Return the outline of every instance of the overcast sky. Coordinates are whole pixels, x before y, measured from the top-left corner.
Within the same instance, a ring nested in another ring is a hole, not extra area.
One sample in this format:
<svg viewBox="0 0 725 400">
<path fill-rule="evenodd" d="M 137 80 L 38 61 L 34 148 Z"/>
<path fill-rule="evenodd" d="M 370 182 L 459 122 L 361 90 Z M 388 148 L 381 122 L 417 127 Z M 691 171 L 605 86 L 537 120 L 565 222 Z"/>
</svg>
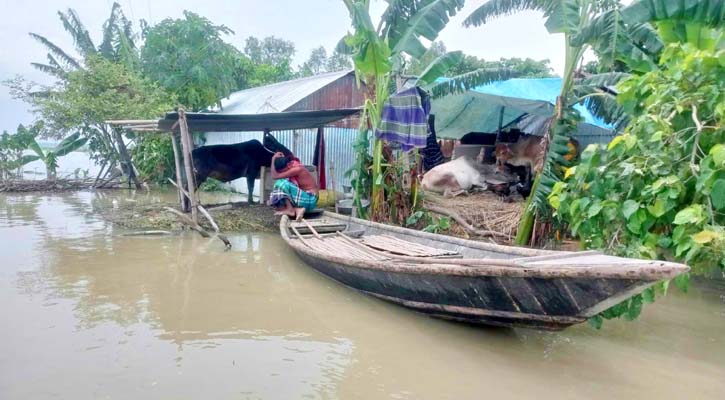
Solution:
<svg viewBox="0 0 725 400">
<path fill-rule="evenodd" d="M 153 24 L 168 17 L 180 18 L 184 9 L 198 13 L 218 24 L 224 24 L 236 33 L 227 38 L 228 42 L 243 50 L 244 39 L 250 35 L 261 37 L 272 35 L 293 41 L 296 47 L 295 66 L 303 63 L 313 48 L 323 45 L 329 52 L 349 28 L 349 18 L 342 0 L 118 0 L 127 16 L 134 21 L 144 19 Z M 62 27 L 57 15 L 58 10 L 75 9 L 96 43 L 100 42 L 101 26 L 110 13 L 113 0 L 0 0 L 3 17 L 0 27 L 0 80 L 5 80 L 19 74 L 37 82 L 48 83 L 48 77 L 32 68 L 29 62 L 45 62 L 46 51 L 43 46 L 29 37 L 28 31 L 43 35 L 67 51 L 73 49 L 72 41 Z M 549 35 L 545 28 L 542 14 L 535 12 L 526 12 L 496 20 L 483 27 L 465 29 L 461 25 L 462 20 L 486 0 L 468 0 L 465 9 L 453 19 L 439 37 L 450 50 L 461 50 L 468 54 L 491 60 L 506 57 L 549 59 L 556 73 L 562 74 L 564 53 L 562 35 Z M 0 130 L 14 131 L 18 123 L 27 123 L 33 120 L 23 103 L 11 99 L 5 86 L 0 88 Z M 381 14 L 386 4 L 381 0 L 373 0 L 374 14 Z"/>
</svg>

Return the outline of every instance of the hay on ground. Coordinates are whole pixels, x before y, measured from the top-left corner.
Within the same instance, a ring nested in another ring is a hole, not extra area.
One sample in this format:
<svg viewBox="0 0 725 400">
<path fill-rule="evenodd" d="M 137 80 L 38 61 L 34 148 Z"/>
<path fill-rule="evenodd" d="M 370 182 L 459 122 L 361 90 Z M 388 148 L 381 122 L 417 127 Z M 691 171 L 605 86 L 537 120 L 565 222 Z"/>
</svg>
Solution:
<svg viewBox="0 0 725 400">
<path fill-rule="evenodd" d="M 519 195 L 513 195 L 506 198 L 490 192 L 481 192 L 461 195 L 451 198 L 445 198 L 439 195 L 431 193 L 425 193 L 425 201 L 436 206 L 443 207 L 459 215 L 477 229 L 499 232 L 509 237 L 508 241 L 496 237 L 495 241 L 504 244 L 510 243 L 514 237 L 524 208 L 524 201 Z M 470 235 L 458 224 L 452 223 L 453 227 L 450 232 L 456 236 L 467 237 Z"/>
</svg>

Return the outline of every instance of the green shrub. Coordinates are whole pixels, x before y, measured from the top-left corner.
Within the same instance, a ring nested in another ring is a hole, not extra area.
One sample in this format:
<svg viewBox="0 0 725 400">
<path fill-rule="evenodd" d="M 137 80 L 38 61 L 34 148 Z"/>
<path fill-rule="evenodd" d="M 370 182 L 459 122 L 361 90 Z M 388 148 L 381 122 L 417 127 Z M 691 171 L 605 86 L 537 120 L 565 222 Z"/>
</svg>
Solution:
<svg viewBox="0 0 725 400">
<path fill-rule="evenodd" d="M 625 133 L 615 138 L 606 148 L 591 146 L 583 152 L 580 164 L 567 170 L 565 181 L 557 184 L 548 199 L 559 217 L 568 225 L 573 235 L 580 238 L 585 248 L 603 249 L 609 253 L 640 258 L 672 260 L 689 264 L 694 274 L 706 274 L 717 268 L 725 269 L 725 94 L 725 51 L 699 50 L 689 45 L 672 44 L 663 52 L 659 70 L 626 80 L 619 85 L 618 101 L 633 118 Z M 606 318 L 638 314 L 642 301 L 655 298 L 653 289 L 602 314 Z M 678 286 L 686 287 L 687 276 L 677 279 Z"/>
</svg>

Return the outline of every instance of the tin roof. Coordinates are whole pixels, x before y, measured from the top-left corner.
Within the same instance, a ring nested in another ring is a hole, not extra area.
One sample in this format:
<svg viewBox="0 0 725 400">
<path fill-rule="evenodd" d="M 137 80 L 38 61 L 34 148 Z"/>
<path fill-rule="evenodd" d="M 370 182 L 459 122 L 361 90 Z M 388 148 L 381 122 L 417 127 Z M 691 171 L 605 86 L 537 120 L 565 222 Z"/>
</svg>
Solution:
<svg viewBox="0 0 725 400">
<path fill-rule="evenodd" d="M 282 112 L 318 90 L 352 72 L 348 70 L 321 74 L 312 76 L 234 92 L 221 101 L 221 108 L 218 112 L 222 114 L 254 114 Z"/>
<path fill-rule="evenodd" d="M 359 108 L 347 109 L 304 111 L 253 114 L 239 114 L 201 113 L 186 113 L 187 126 L 191 132 L 257 132 L 267 130 L 282 130 L 316 128 L 343 119 L 359 112 Z M 158 121 L 158 129 L 164 131 L 172 131 L 176 128 L 179 117 L 178 111 L 165 114 L 165 118 Z"/>
</svg>

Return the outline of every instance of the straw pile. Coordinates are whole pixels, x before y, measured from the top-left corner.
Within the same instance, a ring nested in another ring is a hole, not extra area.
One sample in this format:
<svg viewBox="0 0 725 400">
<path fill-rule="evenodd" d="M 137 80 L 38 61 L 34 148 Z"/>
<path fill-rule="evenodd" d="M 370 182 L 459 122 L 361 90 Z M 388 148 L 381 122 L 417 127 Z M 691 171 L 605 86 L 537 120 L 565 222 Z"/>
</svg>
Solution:
<svg viewBox="0 0 725 400">
<path fill-rule="evenodd" d="M 504 198 L 491 192 L 481 192 L 449 198 L 443 198 L 442 196 L 426 192 L 425 203 L 444 208 L 449 211 L 457 214 L 475 228 L 482 230 L 497 232 L 504 235 L 494 237 L 495 242 L 508 243 L 515 236 L 519 221 L 523 212 L 524 202 L 522 198 L 517 195 Z M 454 223 L 451 230 L 454 235 L 464 237 L 471 236 L 460 225 Z"/>
</svg>

